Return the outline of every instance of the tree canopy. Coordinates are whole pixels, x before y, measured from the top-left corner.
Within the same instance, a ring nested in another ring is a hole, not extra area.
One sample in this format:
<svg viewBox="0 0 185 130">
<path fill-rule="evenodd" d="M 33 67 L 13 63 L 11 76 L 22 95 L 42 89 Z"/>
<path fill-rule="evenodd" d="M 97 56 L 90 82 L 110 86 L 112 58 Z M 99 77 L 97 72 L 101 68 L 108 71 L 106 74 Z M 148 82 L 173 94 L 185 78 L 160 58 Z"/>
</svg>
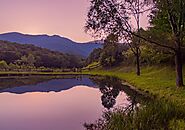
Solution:
<svg viewBox="0 0 185 130">
<path fill-rule="evenodd" d="M 137 60 L 138 62 L 140 57 L 139 50 L 139 44 L 141 39 L 147 44 L 158 46 L 171 52 L 175 55 L 176 82 L 177 87 L 183 86 L 182 62 L 182 50 L 184 47 L 185 25 L 185 0 L 90 0 L 90 8 L 87 17 L 87 21 L 85 26 L 86 32 L 91 34 L 94 36 L 99 36 L 104 38 L 111 34 L 117 35 L 119 38 L 119 40 L 127 41 L 127 43 L 137 43 L 135 44 Z M 139 20 L 139 15 L 146 11 L 150 11 L 150 21 L 151 25 L 150 29 L 141 35 L 140 31 Z M 135 18 L 138 26 L 137 31 L 131 24 L 130 20 L 132 16 Z M 138 42 L 133 42 L 133 37 L 139 38 Z M 146 8 L 151 6 L 151 8 L 146 9 Z M 164 39 L 160 38 L 164 36 Z M 139 64 L 138 65 L 139 68 Z"/>
</svg>

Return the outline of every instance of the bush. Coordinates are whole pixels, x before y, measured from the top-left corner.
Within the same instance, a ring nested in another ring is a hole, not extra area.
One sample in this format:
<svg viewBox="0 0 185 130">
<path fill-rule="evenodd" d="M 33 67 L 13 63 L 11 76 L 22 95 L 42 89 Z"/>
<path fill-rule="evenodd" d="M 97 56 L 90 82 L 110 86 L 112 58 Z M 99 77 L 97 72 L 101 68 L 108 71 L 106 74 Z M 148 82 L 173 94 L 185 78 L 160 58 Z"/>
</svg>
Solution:
<svg viewBox="0 0 185 130">
<path fill-rule="evenodd" d="M 4 61 L 0 61 L 0 70 L 5 70 L 9 69 L 9 67 L 6 62 L 7 61 L 2 60 Z"/>
</svg>

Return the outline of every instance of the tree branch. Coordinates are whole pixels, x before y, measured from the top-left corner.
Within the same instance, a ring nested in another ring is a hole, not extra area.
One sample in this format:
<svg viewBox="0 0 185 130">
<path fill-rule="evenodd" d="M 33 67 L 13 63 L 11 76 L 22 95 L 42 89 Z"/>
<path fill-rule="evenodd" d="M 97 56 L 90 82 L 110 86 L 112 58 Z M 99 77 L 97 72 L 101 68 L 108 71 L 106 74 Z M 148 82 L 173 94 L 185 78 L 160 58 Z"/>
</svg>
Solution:
<svg viewBox="0 0 185 130">
<path fill-rule="evenodd" d="M 170 46 L 165 45 L 157 43 L 157 42 L 151 40 L 146 38 L 131 31 L 124 29 L 124 30 L 132 35 L 142 39 L 143 40 L 148 42 L 149 43 L 160 46 L 160 47 L 167 48 L 171 50 L 176 51 L 176 49 Z"/>
</svg>

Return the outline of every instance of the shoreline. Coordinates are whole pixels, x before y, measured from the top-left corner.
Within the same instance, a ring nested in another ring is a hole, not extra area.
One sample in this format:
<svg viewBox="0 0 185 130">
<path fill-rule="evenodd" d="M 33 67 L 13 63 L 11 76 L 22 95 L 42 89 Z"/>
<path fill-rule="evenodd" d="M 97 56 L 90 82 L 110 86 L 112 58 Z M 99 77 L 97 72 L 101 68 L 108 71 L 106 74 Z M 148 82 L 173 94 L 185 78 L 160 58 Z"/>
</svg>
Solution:
<svg viewBox="0 0 185 130">
<path fill-rule="evenodd" d="M 185 87 L 179 88 L 178 89 L 175 85 L 175 71 L 173 70 L 169 67 L 161 67 L 151 66 L 147 67 L 143 67 L 141 76 L 137 76 L 134 71 L 130 71 L 130 72 L 123 70 L 128 68 L 120 67 L 115 68 L 107 70 L 100 69 L 102 70 L 96 70 L 88 72 L 83 72 L 86 74 L 106 76 L 114 76 L 121 79 L 122 80 L 127 83 L 135 89 L 142 93 L 149 95 L 150 97 L 154 97 L 159 99 L 163 98 L 164 99 L 169 100 L 181 106 L 185 106 Z M 185 77 L 184 80 L 185 82 Z"/>
<path fill-rule="evenodd" d="M 44 76 L 48 77 L 46 76 L 50 77 L 49 76 L 53 77 L 53 76 L 55 77 L 56 75 L 56 77 L 72 75 L 73 76 L 81 76 L 79 75 L 86 76 L 111 76 L 113 75 L 109 75 L 96 73 L 91 74 L 93 73 L 89 72 L 91 73 L 87 72 L 0 72 L 0 79 L 7 78 L 21 77 L 34 76 Z M 127 82 L 119 77 L 114 75 L 114 77 L 116 77 L 122 80 L 122 85 L 125 86 L 129 87 L 130 90 L 134 91 L 139 94 L 145 97 L 148 97 L 152 98 L 150 97 L 152 96 L 147 93 L 138 89 L 138 88 L 134 86 L 128 82 Z"/>
<path fill-rule="evenodd" d="M 164 98 L 168 100 L 171 100 L 183 106 L 185 106 L 185 89 L 183 88 L 176 88 L 174 82 L 174 73 L 171 69 L 167 68 L 167 72 L 166 73 L 166 68 L 161 68 L 161 69 L 153 67 L 148 67 L 150 68 L 145 68 L 142 70 L 143 72 L 141 76 L 136 76 L 134 72 L 125 72 L 117 70 L 117 68 L 114 68 L 110 70 L 94 70 L 90 71 L 74 72 L 0 72 L 0 78 L 6 77 L 21 76 L 59 76 L 72 75 L 76 76 L 83 75 L 104 76 L 113 76 L 118 78 L 122 80 L 127 85 L 132 89 L 142 94 L 143 95 L 149 95 L 149 97 L 153 97 L 154 96 L 158 98 Z M 148 71 L 150 72 L 148 75 Z"/>
</svg>

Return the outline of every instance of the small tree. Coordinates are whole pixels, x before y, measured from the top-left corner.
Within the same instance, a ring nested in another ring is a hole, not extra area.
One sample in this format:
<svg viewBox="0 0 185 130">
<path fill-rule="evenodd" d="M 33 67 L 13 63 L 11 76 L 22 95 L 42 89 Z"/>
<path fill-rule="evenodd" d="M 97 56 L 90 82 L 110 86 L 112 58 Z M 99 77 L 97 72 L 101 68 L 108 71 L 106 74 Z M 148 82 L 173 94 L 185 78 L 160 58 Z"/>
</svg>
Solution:
<svg viewBox="0 0 185 130">
<path fill-rule="evenodd" d="M 27 58 L 27 62 L 29 66 L 34 66 L 35 61 L 36 63 L 35 57 L 31 54 L 29 54 Z"/>
<path fill-rule="evenodd" d="M 24 65 L 26 65 L 28 62 L 27 56 L 25 54 L 24 57 L 23 55 L 19 61 L 18 60 L 19 64 Z"/>
<path fill-rule="evenodd" d="M 123 48 L 120 44 L 119 46 L 118 40 L 118 36 L 114 35 L 115 34 L 110 34 L 106 39 L 104 43 L 104 48 L 103 46 L 102 52 L 100 58 L 100 63 L 104 66 L 109 66 L 109 67 L 117 64 L 123 61 L 123 57 L 122 52 L 123 52 Z"/>
<path fill-rule="evenodd" d="M 5 70 L 9 69 L 9 67 L 6 62 L 7 61 L 2 60 L 4 61 L 0 61 L 0 68 L 1 70 Z"/>
</svg>

